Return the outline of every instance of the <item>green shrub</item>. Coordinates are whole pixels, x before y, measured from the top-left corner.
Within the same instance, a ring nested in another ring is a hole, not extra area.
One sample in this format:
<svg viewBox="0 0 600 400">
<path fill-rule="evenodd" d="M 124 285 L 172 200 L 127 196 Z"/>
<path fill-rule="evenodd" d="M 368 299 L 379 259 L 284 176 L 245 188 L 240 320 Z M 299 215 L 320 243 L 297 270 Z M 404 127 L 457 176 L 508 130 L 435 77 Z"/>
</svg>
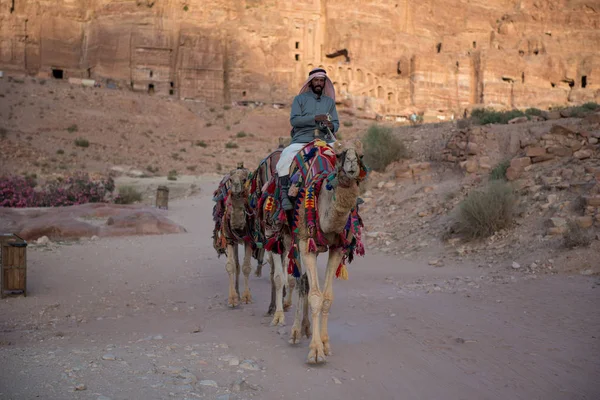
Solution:
<svg viewBox="0 0 600 400">
<path fill-rule="evenodd" d="M 89 147 L 89 142 L 87 139 L 83 138 L 78 138 L 76 139 L 75 139 L 74 143 L 76 146 L 85 148 Z"/>
<path fill-rule="evenodd" d="M 195 142 L 195 145 L 199 147 L 206 148 L 208 146 L 206 142 L 199 140 Z"/>
<path fill-rule="evenodd" d="M 489 180 L 506 180 L 506 172 L 507 170 L 510 166 L 510 160 L 505 160 L 496 165 L 490 172 Z"/>
<path fill-rule="evenodd" d="M 235 149 L 239 147 L 238 144 L 237 144 L 233 142 L 229 142 L 225 144 L 225 148 L 230 149 Z"/>
<path fill-rule="evenodd" d="M 513 223 L 516 198 L 511 187 L 507 183 L 500 181 L 491 181 L 484 190 L 472 191 L 460 205 L 459 210 L 457 224 L 458 232 L 471 239 L 482 238 L 490 236 L 499 230 L 509 227 Z"/>
<path fill-rule="evenodd" d="M 367 166 L 376 171 L 382 171 L 391 163 L 404 158 L 408 158 L 408 151 L 404 143 L 398 136 L 394 135 L 391 128 L 377 125 L 372 125 L 368 130 L 362 140 L 364 148 L 364 161 Z"/>
<path fill-rule="evenodd" d="M 237 133 L 236 136 L 238 138 L 243 138 L 247 136 L 247 134 L 243 131 L 241 131 Z"/>
<path fill-rule="evenodd" d="M 471 114 L 472 119 L 480 125 L 484 125 L 493 123 L 498 124 L 507 124 L 510 120 L 518 117 L 527 116 L 525 113 L 519 110 L 501 111 L 496 111 L 492 109 L 483 109 L 479 108 L 473 110 Z"/>
<path fill-rule="evenodd" d="M 167 179 L 170 180 L 174 181 L 177 180 L 177 171 L 175 170 L 170 170 L 168 174 Z"/>
</svg>

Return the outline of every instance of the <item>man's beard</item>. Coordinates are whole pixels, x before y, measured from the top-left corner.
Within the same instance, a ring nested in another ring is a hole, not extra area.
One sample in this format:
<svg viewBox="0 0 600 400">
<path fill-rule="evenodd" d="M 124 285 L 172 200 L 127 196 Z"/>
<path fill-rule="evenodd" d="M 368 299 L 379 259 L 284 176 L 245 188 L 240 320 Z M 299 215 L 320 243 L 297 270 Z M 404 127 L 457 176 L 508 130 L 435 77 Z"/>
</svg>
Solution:
<svg viewBox="0 0 600 400">
<path fill-rule="evenodd" d="M 311 84 L 312 85 L 310 85 L 313 92 L 319 95 L 321 95 L 323 91 L 323 87 L 321 86 L 315 86 Z"/>
</svg>

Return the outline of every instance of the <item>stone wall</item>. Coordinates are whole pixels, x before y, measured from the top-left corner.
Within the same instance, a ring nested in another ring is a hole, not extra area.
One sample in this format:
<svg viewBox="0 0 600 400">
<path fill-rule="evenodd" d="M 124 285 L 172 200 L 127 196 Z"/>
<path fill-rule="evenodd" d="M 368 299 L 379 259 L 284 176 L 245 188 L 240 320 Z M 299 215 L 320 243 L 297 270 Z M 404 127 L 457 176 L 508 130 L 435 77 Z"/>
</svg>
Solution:
<svg viewBox="0 0 600 400">
<path fill-rule="evenodd" d="M 328 70 L 344 103 L 393 119 L 404 117 L 414 111 L 424 112 L 426 117 L 445 119 L 462 116 L 465 110 L 484 104 L 497 107 L 540 107 L 600 100 L 600 8 L 595 0 L 522 0 L 516 6 L 513 0 L 427 0 L 369 0 L 358 3 L 354 0 L 223 0 L 209 2 L 197 0 L 0 0 L 0 70 L 50 77 L 53 69 L 62 71 L 64 77 L 89 77 L 100 80 L 109 78 L 133 89 L 217 103 L 245 100 L 289 103 L 311 67 L 322 66 Z"/>
</svg>

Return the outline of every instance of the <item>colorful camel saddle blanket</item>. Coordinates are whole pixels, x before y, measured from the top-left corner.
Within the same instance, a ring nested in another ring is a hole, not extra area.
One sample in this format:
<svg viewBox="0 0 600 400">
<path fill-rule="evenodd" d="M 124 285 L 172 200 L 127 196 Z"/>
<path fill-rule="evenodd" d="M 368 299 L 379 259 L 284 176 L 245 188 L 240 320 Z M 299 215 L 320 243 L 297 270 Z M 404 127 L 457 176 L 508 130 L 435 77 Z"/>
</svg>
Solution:
<svg viewBox="0 0 600 400">
<path fill-rule="evenodd" d="M 215 201 L 213 208 L 213 220 L 214 224 L 213 235 L 213 245 L 219 257 L 222 254 L 226 254 L 227 245 L 237 241 L 240 242 L 242 241 L 250 243 L 254 246 L 250 232 L 249 226 L 253 225 L 252 215 L 247 204 L 245 205 L 246 223 L 246 229 L 240 232 L 231 228 L 229 220 L 232 210 L 231 195 L 230 190 L 231 188 L 230 175 L 228 174 L 223 177 L 213 195 L 213 201 Z"/>
<path fill-rule="evenodd" d="M 364 255 L 364 248 L 361 237 L 363 223 L 359 213 L 358 200 L 355 207 L 351 211 L 344 229 L 330 244 L 319 228 L 318 195 L 323 185 L 329 190 L 333 190 L 337 184 L 336 155 L 332 147 L 322 140 L 317 139 L 309 143 L 299 151 L 294 160 L 290 169 L 291 183 L 288 195 L 295 198 L 290 227 L 293 245 L 288 255 L 289 262 L 288 272 L 299 278 L 299 268 L 295 261 L 299 258 L 298 245 L 298 236 L 300 229 L 299 211 L 303 208 L 305 213 L 305 228 L 309 235 L 308 244 L 308 251 L 317 252 L 319 247 L 332 248 L 341 247 L 344 255 L 342 262 L 336 272 L 336 277 L 347 278 L 345 264 L 346 260 L 351 263 L 355 254 Z M 285 212 L 281 208 L 279 190 L 276 179 L 272 179 L 267 185 L 261 199 L 263 212 L 267 213 L 272 221 L 278 221 L 283 224 L 290 224 Z M 275 247 L 275 251 L 282 249 L 282 237 L 269 241 L 266 248 Z M 366 168 L 361 164 L 361 180 L 366 176 Z"/>
<path fill-rule="evenodd" d="M 276 174 L 276 166 L 281 156 L 282 148 L 278 148 L 261 161 L 256 170 L 252 172 L 246 184 L 247 186 L 249 207 L 254 210 L 258 210 L 257 217 L 253 219 L 253 224 L 251 228 L 251 232 L 252 238 L 258 249 L 263 248 L 265 244 L 264 229 L 259 206 L 265 187 Z"/>
</svg>

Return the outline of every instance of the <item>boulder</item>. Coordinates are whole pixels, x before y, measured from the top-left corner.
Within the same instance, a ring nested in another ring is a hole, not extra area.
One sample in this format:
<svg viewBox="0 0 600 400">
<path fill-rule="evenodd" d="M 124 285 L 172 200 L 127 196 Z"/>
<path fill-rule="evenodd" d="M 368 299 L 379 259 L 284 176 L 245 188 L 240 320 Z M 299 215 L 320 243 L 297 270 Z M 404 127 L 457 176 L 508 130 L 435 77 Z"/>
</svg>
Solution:
<svg viewBox="0 0 600 400">
<path fill-rule="evenodd" d="M 574 130 L 569 127 L 564 126 L 562 125 L 556 124 L 554 125 L 553 125 L 550 131 L 551 134 L 558 135 L 575 135 L 576 133 Z"/>
<path fill-rule="evenodd" d="M 525 116 L 521 116 L 523 117 L 517 117 L 512 119 L 508 121 L 508 124 L 516 124 L 528 122 L 530 120 Z"/>
<path fill-rule="evenodd" d="M 521 169 L 529 165 L 531 165 L 531 158 L 529 157 L 518 157 L 520 158 L 515 158 L 511 160 L 510 166 L 514 168 L 518 168 Z"/>
<path fill-rule="evenodd" d="M 586 159 L 592 157 L 593 153 L 594 152 L 590 149 L 583 149 L 578 151 L 577 151 L 572 155 L 576 158 L 581 160 L 582 159 Z"/>
<path fill-rule="evenodd" d="M 547 154 L 546 149 L 543 147 L 528 147 L 526 150 L 526 156 L 529 157 L 538 157 L 543 156 Z"/>
</svg>

